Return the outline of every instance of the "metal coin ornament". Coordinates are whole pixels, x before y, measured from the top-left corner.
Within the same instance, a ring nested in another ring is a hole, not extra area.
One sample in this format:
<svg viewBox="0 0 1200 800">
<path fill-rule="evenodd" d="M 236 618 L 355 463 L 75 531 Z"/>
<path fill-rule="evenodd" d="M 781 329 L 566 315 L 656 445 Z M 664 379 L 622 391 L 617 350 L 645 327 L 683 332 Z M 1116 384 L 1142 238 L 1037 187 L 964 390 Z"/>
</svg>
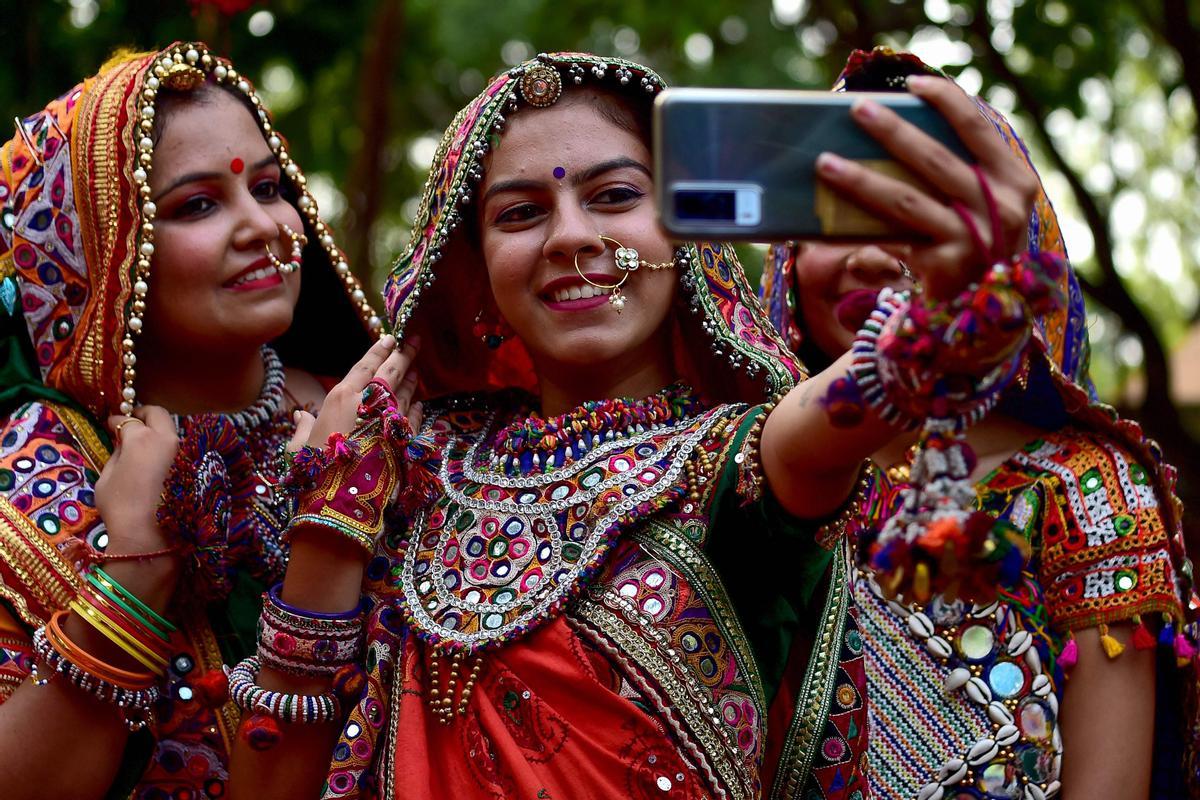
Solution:
<svg viewBox="0 0 1200 800">
<path fill-rule="evenodd" d="M 530 105 L 541 108 L 548 107 L 558 100 L 562 90 L 561 78 L 556 68 L 546 65 L 535 65 L 525 72 L 520 81 L 520 88 L 522 96 Z"/>
<path fill-rule="evenodd" d="M 162 85 L 169 89 L 183 92 L 192 91 L 206 80 L 205 72 L 191 64 L 182 61 L 177 62 L 166 68 L 166 74 L 161 80 Z"/>
</svg>

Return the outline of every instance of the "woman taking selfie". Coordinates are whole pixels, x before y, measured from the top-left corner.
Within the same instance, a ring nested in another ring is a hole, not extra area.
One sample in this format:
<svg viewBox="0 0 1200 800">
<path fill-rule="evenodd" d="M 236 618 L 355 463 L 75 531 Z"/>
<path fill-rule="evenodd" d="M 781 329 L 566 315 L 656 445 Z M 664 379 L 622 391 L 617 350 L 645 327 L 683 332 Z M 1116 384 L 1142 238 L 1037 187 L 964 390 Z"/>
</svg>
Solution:
<svg viewBox="0 0 1200 800">
<path fill-rule="evenodd" d="M 1059 281 L 1066 303 L 1037 319 L 1016 380 L 994 412 L 970 428 L 966 437 L 976 463 L 969 476 L 977 507 L 1027 541 L 1031 556 L 1011 571 L 993 608 L 974 607 L 950 594 L 890 596 L 882 589 L 894 575 L 871 547 L 890 518 L 902 512 L 917 435 L 901 435 L 872 455 L 871 486 L 849 528 L 859 537 L 859 560 L 883 568 L 882 575 L 862 569 L 853 580 L 854 599 L 865 640 L 869 716 L 869 786 L 879 798 L 954 797 L 968 787 L 1002 797 L 1038 797 L 1061 785 L 1063 798 L 1183 798 L 1194 776 L 1195 720 L 1183 706 L 1184 684 L 1194 680 L 1194 640 L 1183 634 L 1185 599 L 1192 596 L 1171 469 L 1138 426 L 1095 402 L 1087 374 L 1088 344 L 1082 293 L 1069 267 Z M 796 350 L 807 355 L 811 367 L 831 362 L 850 350 L 882 290 L 919 292 L 919 281 L 908 267 L 909 247 L 896 243 L 837 244 L 813 241 L 775 247 L 764 272 L 763 295 L 772 317 Z M 909 75 L 933 72 L 910 55 L 878 50 L 854 54 L 838 85 L 846 91 L 893 91 Z M 1066 257 L 1057 219 L 1045 193 L 1040 190 L 1028 226 L 1028 252 Z M 981 103 L 982 116 L 1019 158 L 1012 168 L 1033 174 L 1019 139 L 1003 116 Z"/>
<path fill-rule="evenodd" d="M 386 291 L 389 316 L 405 349 L 374 348 L 330 394 L 318 418 L 301 417 L 288 482 L 299 494 L 287 576 L 265 601 L 258 655 L 231 671 L 231 693 L 248 714 L 232 772 L 238 793 L 267 797 L 712 797 L 794 796 L 839 782 L 858 760 L 824 745 L 828 730 L 865 714 L 855 685 L 862 645 L 846 616 L 846 559 L 833 555 L 844 539 L 813 536 L 808 521 L 836 513 L 857 483 L 862 459 L 895 435 L 872 413 L 851 431 L 834 427 L 819 402 L 835 379 L 848 375 L 849 358 L 791 388 L 803 372 L 769 329 L 728 247 L 702 242 L 672 247 L 657 224 L 649 152 L 649 106 L 662 81 L 644 66 L 577 53 L 533 59 L 495 79 L 448 127 L 426 185 L 412 241 L 398 260 Z M 956 87 L 931 82 L 918 90 L 947 115 L 984 165 L 991 197 L 1003 210 L 993 247 L 1018 253 L 1036 186 L 1007 166 L 1014 156 L 974 123 L 974 105 Z M 941 202 L 911 191 L 887 213 L 931 233 L 913 261 L 949 294 L 984 272 L 967 222 L 953 215 L 924 220 Z M 822 174 L 853 199 L 887 195 L 890 179 L 855 174 L 838 160 L 822 159 Z M 938 184 L 961 200 L 976 228 L 990 218 L 977 174 L 963 165 Z M 928 155 L 938 144 L 899 125 L 878 135 L 887 146 Z"/>
</svg>

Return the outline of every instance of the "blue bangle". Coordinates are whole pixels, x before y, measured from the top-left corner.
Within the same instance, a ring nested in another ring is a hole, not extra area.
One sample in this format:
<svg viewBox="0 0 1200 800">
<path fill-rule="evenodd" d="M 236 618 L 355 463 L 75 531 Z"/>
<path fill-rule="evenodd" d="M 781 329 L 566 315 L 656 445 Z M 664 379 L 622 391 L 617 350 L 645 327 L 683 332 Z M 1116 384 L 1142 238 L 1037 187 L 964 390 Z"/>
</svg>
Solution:
<svg viewBox="0 0 1200 800">
<path fill-rule="evenodd" d="M 352 609 L 346 612 L 332 613 L 317 612 L 292 606 L 281 600 L 281 593 L 282 583 L 277 583 L 268 590 L 269 599 L 281 609 L 292 614 L 313 619 L 332 620 L 352 620 L 368 609 L 368 601 L 364 598 Z"/>
</svg>

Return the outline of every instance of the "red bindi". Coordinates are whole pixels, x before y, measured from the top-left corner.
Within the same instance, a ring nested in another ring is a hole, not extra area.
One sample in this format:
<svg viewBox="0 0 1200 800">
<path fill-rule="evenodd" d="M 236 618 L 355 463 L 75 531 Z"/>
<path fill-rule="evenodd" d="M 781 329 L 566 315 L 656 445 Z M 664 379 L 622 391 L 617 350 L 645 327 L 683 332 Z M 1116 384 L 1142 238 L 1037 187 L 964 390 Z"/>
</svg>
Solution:
<svg viewBox="0 0 1200 800">
<path fill-rule="evenodd" d="M 244 167 L 244 161 L 240 158 L 235 157 L 230 164 L 230 169 L 235 175 L 243 173 Z"/>
</svg>

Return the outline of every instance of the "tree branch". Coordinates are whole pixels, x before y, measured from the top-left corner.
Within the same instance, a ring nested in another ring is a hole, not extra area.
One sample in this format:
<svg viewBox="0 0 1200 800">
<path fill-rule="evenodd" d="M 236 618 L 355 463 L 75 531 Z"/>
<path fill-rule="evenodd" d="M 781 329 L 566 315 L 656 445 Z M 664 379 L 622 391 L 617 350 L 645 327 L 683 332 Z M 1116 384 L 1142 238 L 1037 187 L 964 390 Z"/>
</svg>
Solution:
<svg viewBox="0 0 1200 800">
<path fill-rule="evenodd" d="M 380 3 L 372 21 L 369 39 L 359 71 L 358 123 L 363 135 L 362 144 L 350 170 L 347 186 L 348 213 L 344 236 L 347 246 L 347 256 L 355 275 L 366 286 L 375 286 L 375 280 L 371 246 L 373 227 L 381 209 L 384 183 L 383 160 L 390 129 L 390 91 L 396 51 L 395 42 L 402 41 L 403 5 L 401 0 L 385 0 Z"/>
</svg>

